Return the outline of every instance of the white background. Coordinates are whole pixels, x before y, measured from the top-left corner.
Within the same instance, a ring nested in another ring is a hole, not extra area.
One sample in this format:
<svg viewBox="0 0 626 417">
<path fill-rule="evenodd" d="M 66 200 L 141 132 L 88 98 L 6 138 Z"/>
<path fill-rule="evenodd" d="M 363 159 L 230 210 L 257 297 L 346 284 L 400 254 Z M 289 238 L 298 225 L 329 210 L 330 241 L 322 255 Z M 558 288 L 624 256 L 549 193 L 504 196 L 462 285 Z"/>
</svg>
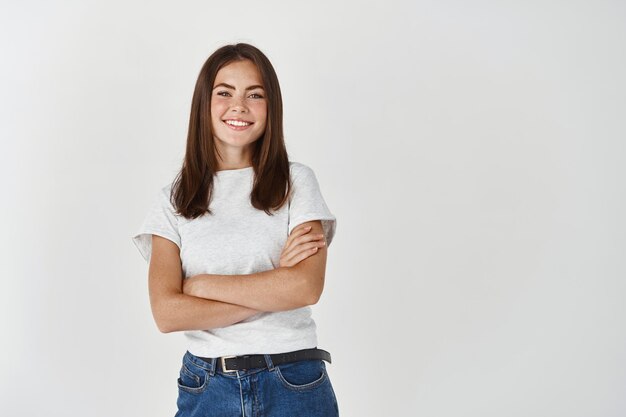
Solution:
<svg viewBox="0 0 626 417">
<path fill-rule="evenodd" d="M 286 142 L 291 159 L 313 167 L 330 210 L 338 217 L 337 234 L 329 250 L 326 288 L 315 310 L 320 347 L 330 351 L 334 361 L 328 368 L 343 416 L 582 416 L 606 417 L 626 415 L 626 224 L 626 143 L 626 5 L 619 1 L 350 1 L 282 2 L 265 0 L 229 2 L 98 1 L 2 3 L 0 14 L 1 161 L 2 195 L 0 408 L 6 416 L 172 416 L 176 411 L 177 378 L 185 343 L 182 333 L 160 334 L 151 316 L 147 288 L 147 265 L 131 241 L 159 188 L 172 179 L 182 163 L 193 87 L 202 64 L 218 46 L 239 41 L 252 43 L 266 53 L 278 73 L 284 97 Z"/>
</svg>

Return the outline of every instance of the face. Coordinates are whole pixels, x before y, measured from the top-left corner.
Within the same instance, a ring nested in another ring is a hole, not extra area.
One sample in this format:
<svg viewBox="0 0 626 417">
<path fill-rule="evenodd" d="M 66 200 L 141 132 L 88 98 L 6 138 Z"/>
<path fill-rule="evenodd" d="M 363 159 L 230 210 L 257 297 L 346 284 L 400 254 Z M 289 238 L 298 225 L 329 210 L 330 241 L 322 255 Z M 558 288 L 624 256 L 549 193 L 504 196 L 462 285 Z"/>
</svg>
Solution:
<svg viewBox="0 0 626 417">
<path fill-rule="evenodd" d="M 223 158 L 230 157 L 238 160 L 241 156 L 249 160 L 251 156 L 251 144 L 261 137 L 265 130 L 267 114 L 267 102 L 261 76 L 255 64 L 249 60 L 231 62 L 218 71 L 213 87 L 211 101 L 211 119 L 215 144 Z"/>
</svg>

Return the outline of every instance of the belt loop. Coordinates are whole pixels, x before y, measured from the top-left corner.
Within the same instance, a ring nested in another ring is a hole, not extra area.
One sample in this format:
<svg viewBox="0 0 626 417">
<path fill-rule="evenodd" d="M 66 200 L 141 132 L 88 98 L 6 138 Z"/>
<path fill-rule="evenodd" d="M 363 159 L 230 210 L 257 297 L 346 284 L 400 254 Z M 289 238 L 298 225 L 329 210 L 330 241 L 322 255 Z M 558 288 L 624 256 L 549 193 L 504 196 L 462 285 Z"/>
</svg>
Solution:
<svg viewBox="0 0 626 417">
<path fill-rule="evenodd" d="M 217 363 L 217 358 L 213 357 L 212 359 L 211 357 L 211 369 L 209 370 L 209 374 L 212 378 L 215 374 Z"/>
<path fill-rule="evenodd" d="M 274 365 L 271 358 L 269 354 L 264 354 L 264 357 L 267 364 L 268 369 L 271 371 L 275 370 L 274 369 Z"/>
</svg>

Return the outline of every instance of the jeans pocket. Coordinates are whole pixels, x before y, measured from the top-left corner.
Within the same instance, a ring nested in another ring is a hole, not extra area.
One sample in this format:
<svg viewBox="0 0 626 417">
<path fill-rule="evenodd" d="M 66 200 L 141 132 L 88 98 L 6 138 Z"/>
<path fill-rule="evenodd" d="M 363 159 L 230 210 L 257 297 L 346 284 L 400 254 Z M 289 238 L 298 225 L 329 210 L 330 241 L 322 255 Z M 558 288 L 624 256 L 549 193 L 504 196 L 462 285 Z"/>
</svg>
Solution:
<svg viewBox="0 0 626 417">
<path fill-rule="evenodd" d="M 209 376 L 207 370 L 199 367 L 190 362 L 184 361 L 181 367 L 177 383 L 180 390 L 194 394 L 200 393 L 204 391 L 209 381 Z"/>
<path fill-rule="evenodd" d="M 275 367 L 275 373 L 282 385 L 291 390 L 300 391 L 311 390 L 323 384 L 327 379 L 327 374 L 323 360 L 302 360 L 294 362 L 282 364 Z"/>
</svg>

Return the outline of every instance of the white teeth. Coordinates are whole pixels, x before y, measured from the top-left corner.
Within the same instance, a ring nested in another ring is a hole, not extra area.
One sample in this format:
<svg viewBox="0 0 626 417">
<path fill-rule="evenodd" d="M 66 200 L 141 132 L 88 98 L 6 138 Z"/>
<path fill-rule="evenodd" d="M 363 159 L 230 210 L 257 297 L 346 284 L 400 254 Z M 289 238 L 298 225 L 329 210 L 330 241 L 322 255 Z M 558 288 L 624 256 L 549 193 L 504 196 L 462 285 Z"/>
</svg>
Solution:
<svg viewBox="0 0 626 417">
<path fill-rule="evenodd" d="M 230 125 L 237 126 L 247 126 L 251 124 L 247 122 L 246 122 L 230 120 L 227 120 L 226 123 Z"/>
</svg>

